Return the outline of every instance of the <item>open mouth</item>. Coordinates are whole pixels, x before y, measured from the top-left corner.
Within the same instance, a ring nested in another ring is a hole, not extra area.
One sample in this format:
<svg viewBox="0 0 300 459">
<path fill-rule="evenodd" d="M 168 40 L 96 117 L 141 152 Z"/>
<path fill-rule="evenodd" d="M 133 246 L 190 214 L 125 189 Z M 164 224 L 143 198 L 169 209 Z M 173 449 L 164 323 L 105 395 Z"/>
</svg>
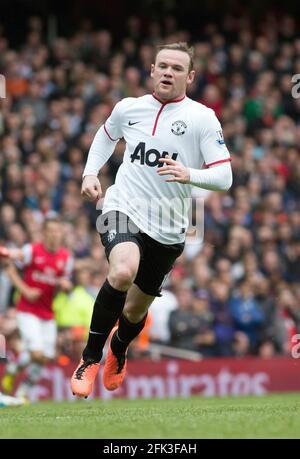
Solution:
<svg viewBox="0 0 300 459">
<path fill-rule="evenodd" d="M 163 84 L 169 86 L 173 85 L 172 84 L 171 82 L 167 80 L 164 80 L 160 82 Z"/>
</svg>

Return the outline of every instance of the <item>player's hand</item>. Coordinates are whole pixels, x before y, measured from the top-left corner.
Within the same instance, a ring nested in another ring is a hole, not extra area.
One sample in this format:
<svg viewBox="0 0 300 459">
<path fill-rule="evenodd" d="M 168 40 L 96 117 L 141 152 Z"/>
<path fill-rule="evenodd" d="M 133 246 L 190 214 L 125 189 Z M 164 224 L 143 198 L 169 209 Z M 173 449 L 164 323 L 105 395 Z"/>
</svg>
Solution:
<svg viewBox="0 0 300 459">
<path fill-rule="evenodd" d="M 38 288 L 32 287 L 28 287 L 24 293 L 24 295 L 29 302 L 33 303 L 37 301 L 41 295 L 42 294 L 42 290 Z"/>
<path fill-rule="evenodd" d="M 101 198 L 102 194 L 102 191 L 99 179 L 96 176 L 88 175 L 83 178 L 81 191 L 81 195 L 90 201 L 97 201 Z"/>
<path fill-rule="evenodd" d="M 1 265 L 7 272 L 9 269 L 11 264 L 12 264 L 9 250 L 4 246 L 0 246 L 0 259 Z"/>
<path fill-rule="evenodd" d="M 10 257 L 10 253 L 8 249 L 4 246 L 0 246 L 0 257 L 3 258 L 8 258 Z"/>
<path fill-rule="evenodd" d="M 57 283 L 57 286 L 64 291 L 71 291 L 73 288 L 73 284 L 69 279 L 65 278 L 60 278 Z"/>
<path fill-rule="evenodd" d="M 174 160 L 167 155 L 166 157 L 162 158 L 159 159 L 159 162 L 168 164 L 166 166 L 160 167 L 157 170 L 158 175 L 162 176 L 167 175 L 173 175 L 173 178 L 170 178 L 165 181 L 168 182 L 175 182 L 182 183 L 184 184 L 189 182 L 190 178 L 190 176 L 189 169 L 187 168 L 181 163 Z"/>
</svg>

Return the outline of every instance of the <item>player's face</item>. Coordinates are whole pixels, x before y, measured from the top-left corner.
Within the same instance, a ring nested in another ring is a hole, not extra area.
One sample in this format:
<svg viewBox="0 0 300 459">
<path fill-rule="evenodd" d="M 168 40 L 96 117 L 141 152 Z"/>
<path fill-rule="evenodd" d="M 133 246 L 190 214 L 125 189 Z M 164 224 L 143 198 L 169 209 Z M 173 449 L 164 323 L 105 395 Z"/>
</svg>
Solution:
<svg viewBox="0 0 300 459">
<path fill-rule="evenodd" d="M 154 94 L 162 100 L 166 101 L 183 97 L 186 93 L 186 88 L 188 84 L 192 83 L 195 73 L 194 71 L 189 71 L 190 59 L 189 55 L 185 52 L 177 50 L 173 50 L 163 49 L 157 54 L 155 63 L 151 68 L 151 76 L 154 81 Z"/>
<path fill-rule="evenodd" d="M 60 246 L 62 242 L 63 236 L 63 230 L 62 225 L 58 222 L 47 222 L 44 231 L 44 240 L 45 244 L 48 249 L 53 251 L 57 250 Z"/>
</svg>

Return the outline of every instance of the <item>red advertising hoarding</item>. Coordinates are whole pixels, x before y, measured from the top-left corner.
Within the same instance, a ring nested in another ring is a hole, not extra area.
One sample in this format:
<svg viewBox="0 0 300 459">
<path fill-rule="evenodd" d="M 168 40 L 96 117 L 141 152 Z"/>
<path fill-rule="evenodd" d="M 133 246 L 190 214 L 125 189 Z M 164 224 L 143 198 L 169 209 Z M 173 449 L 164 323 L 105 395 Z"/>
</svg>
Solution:
<svg viewBox="0 0 300 459">
<path fill-rule="evenodd" d="M 113 392 L 105 391 L 102 382 L 102 367 L 91 397 L 106 399 L 123 397 L 128 399 L 151 398 L 188 397 L 192 395 L 213 396 L 242 395 L 260 395 L 273 392 L 279 392 L 300 391 L 300 359 L 284 358 L 261 359 L 255 358 L 231 359 L 209 359 L 198 362 L 190 362 L 178 360 L 165 360 L 157 362 L 139 361 L 129 362 L 126 379 L 120 389 Z M 70 377 L 76 365 L 76 363 L 64 367 L 56 365 L 50 365 L 43 370 L 42 380 L 32 389 L 31 400 L 37 400 L 53 399 L 58 401 L 74 399 L 70 389 Z"/>
</svg>

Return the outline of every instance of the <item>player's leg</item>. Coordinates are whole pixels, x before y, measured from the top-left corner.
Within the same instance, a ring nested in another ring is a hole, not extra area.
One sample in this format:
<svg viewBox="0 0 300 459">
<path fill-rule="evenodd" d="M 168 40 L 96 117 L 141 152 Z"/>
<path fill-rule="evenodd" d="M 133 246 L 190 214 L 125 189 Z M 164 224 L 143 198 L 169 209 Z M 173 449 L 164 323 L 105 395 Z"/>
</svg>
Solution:
<svg viewBox="0 0 300 459">
<path fill-rule="evenodd" d="M 146 321 L 148 308 L 156 297 L 154 296 L 145 294 L 137 285 L 133 284 L 128 292 L 123 312 L 119 318 L 118 327 L 115 327 L 108 349 L 103 375 L 103 382 L 105 387 L 109 390 L 115 390 L 120 386 L 125 376 L 127 363 L 126 355 L 128 346 L 133 339 L 137 337 L 144 327 Z"/>
<path fill-rule="evenodd" d="M 31 360 L 26 369 L 26 377 L 19 386 L 16 392 L 16 396 L 19 397 L 29 398 L 30 390 L 38 383 L 41 378 L 42 371 L 44 366 L 55 358 L 56 352 L 57 331 L 56 322 L 53 320 L 43 320 L 36 317 L 35 323 L 38 323 L 38 329 L 34 330 L 35 338 L 35 342 L 28 345 L 28 346 L 31 351 L 30 354 Z"/>
<path fill-rule="evenodd" d="M 55 320 L 44 320 L 37 318 L 39 325 L 39 338 L 38 343 L 41 350 L 37 350 L 37 345 L 35 344 L 31 353 L 31 362 L 28 366 L 26 379 L 21 383 L 16 393 L 17 397 L 23 397 L 27 398 L 31 388 L 37 384 L 41 378 L 42 371 L 45 365 L 46 365 L 55 358 L 56 352 L 57 329 Z"/>
<path fill-rule="evenodd" d="M 38 382 L 40 380 L 43 367 L 46 362 L 42 352 L 38 351 L 34 351 L 30 353 L 30 361 L 26 367 L 26 374 L 24 379 L 19 385 L 16 391 L 16 397 L 22 397 L 26 399 L 30 399 L 30 394 L 31 390 Z"/>
<path fill-rule="evenodd" d="M 80 396 L 88 396 L 92 389 L 93 383 L 98 372 L 99 368 L 99 363 L 102 357 L 103 348 L 112 329 L 119 318 L 123 310 L 128 289 L 132 284 L 136 276 L 138 268 L 140 256 L 139 249 L 137 245 L 131 242 L 125 242 L 115 246 L 112 250 L 109 259 L 109 271 L 107 279 L 104 283 L 96 299 L 94 306 L 89 334 L 87 344 L 83 352 L 83 356 L 78 366 L 73 375 L 71 384 L 73 393 Z"/>
<path fill-rule="evenodd" d="M 99 292 L 94 305 L 90 329 L 87 344 L 83 352 L 83 356 L 79 364 L 72 377 L 71 385 L 73 393 L 80 396 L 87 396 L 91 392 L 93 383 L 99 369 L 99 363 L 102 357 L 103 348 L 108 337 L 111 331 L 121 314 L 125 303 L 127 292 L 133 283 L 137 273 L 140 261 L 140 249 L 135 235 L 128 232 L 118 232 L 120 228 L 119 220 L 123 219 L 125 223 L 129 219 L 126 215 L 118 213 L 116 222 L 118 225 L 114 227 L 108 226 L 106 233 L 101 234 L 101 238 L 109 261 L 109 272 L 107 278 Z"/>
<path fill-rule="evenodd" d="M 0 408 L 3 407 L 12 407 L 21 406 L 27 403 L 26 402 L 23 398 L 21 398 L 6 395 L 0 392 Z"/>
<path fill-rule="evenodd" d="M 14 390 L 15 382 L 16 378 L 21 370 L 25 369 L 29 365 L 31 361 L 31 357 L 30 348 L 33 344 L 32 342 L 38 334 L 36 322 L 32 317 L 32 315 L 27 313 L 17 312 L 17 324 L 21 339 L 22 343 L 22 350 L 20 354 L 16 360 L 12 360 L 8 362 L 5 368 L 5 372 L 2 379 L 1 383 L 3 391 L 7 394 L 12 394 Z"/>
<path fill-rule="evenodd" d="M 126 372 L 126 359 L 127 349 L 130 343 L 141 331 L 145 324 L 148 309 L 155 297 L 160 295 L 160 291 L 165 278 L 172 268 L 176 259 L 183 252 L 184 244 L 165 245 L 153 240 L 148 235 L 143 235 L 145 246 L 142 259 L 139 268 L 134 284 L 128 293 L 123 313 L 120 317 L 118 327 L 113 334 L 109 348 L 103 374 L 103 380 L 105 387 L 109 390 L 115 390 L 121 384 Z"/>
<path fill-rule="evenodd" d="M 138 270 L 140 255 L 138 246 L 131 242 L 125 242 L 115 246 L 112 250 L 109 259 L 109 272 L 107 278 L 100 291 L 95 302 L 87 345 L 83 353 L 84 359 L 90 358 L 100 362 L 102 355 L 102 351 L 106 341 L 112 329 L 122 312 L 126 299 L 127 291 L 132 284 L 136 276 Z"/>
<path fill-rule="evenodd" d="M 57 325 L 55 320 L 43 320 L 41 326 L 42 324 L 43 338 L 43 354 L 44 364 L 47 364 L 49 362 L 54 360 L 56 356 L 57 333 Z"/>
<path fill-rule="evenodd" d="M 22 363 L 22 369 L 26 368 L 26 374 L 24 379 L 20 384 L 16 392 L 16 396 L 28 398 L 30 393 L 31 388 L 35 385 L 40 378 L 41 372 L 44 364 L 43 345 L 43 331 L 41 326 L 42 320 L 32 314 L 21 312 L 17 314 L 17 322 L 24 348 L 29 354 L 28 360 L 24 359 Z"/>
<path fill-rule="evenodd" d="M 14 387 L 16 378 L 21 368 L 18 361 L 8 361 L 8 363 L 6 364 L 4 373 L 1 380 L 1 387 L 5 394 L 12 394 L 14 391 Z M 29 353 L 26 353 L 26 359 L 28 355 L 29 357 Z"/>
</svg>

